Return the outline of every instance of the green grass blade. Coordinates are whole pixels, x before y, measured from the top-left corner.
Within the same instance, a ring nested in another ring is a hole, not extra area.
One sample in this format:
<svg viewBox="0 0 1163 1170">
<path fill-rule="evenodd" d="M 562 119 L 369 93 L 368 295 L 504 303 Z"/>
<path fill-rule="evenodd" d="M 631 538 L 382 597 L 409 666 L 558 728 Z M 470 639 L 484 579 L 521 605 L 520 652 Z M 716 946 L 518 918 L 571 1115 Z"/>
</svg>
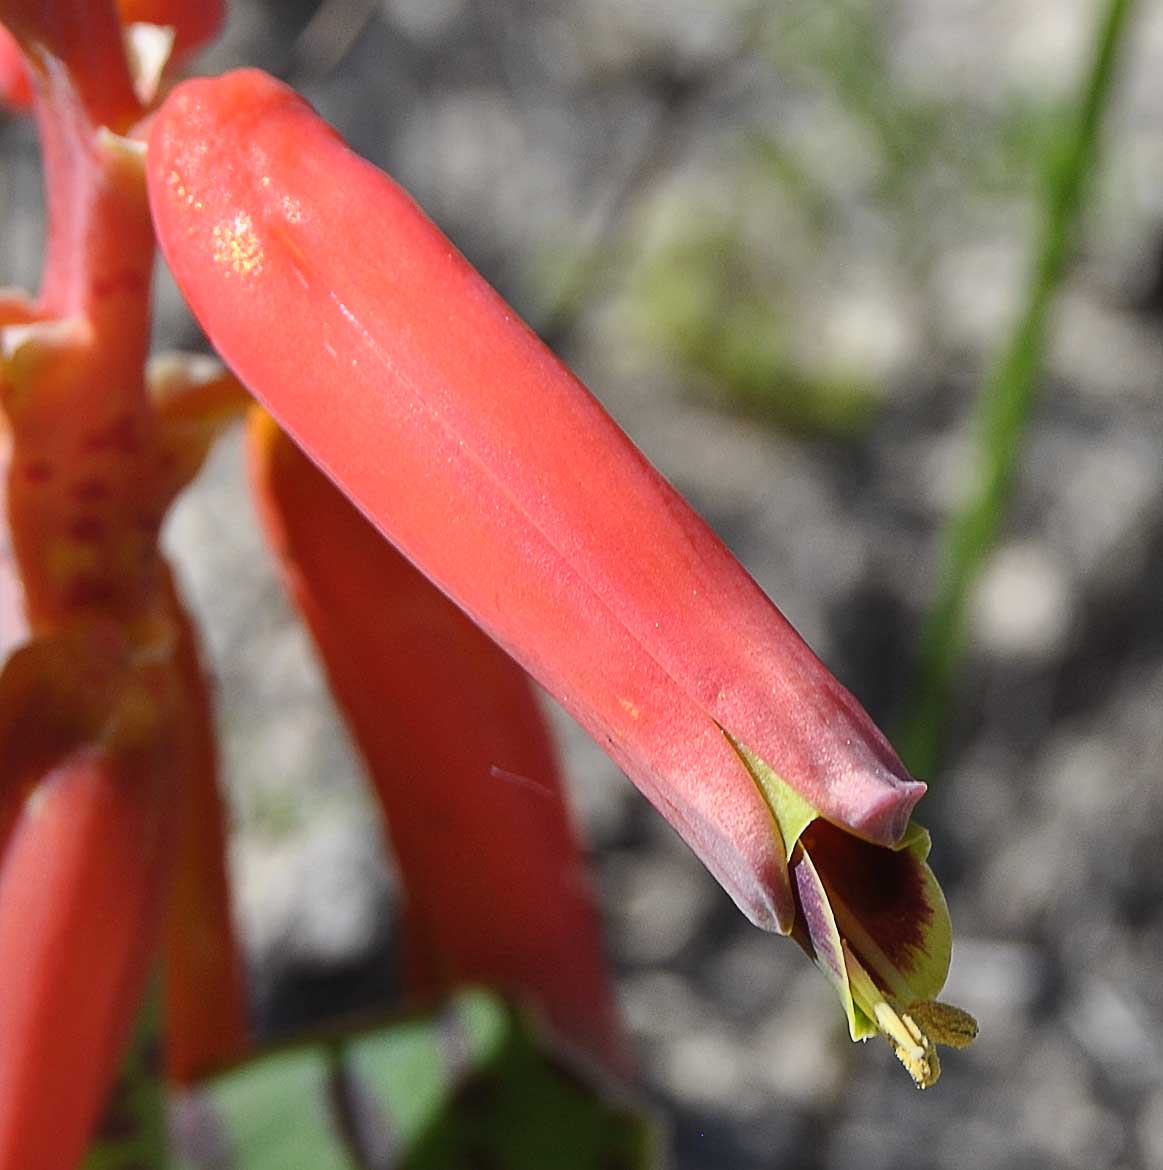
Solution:
<svg viewBox="0 0 1163 1170">
<path fill-rule="evenodd" d="M 898 740 L 904 760 L 918 776 L 931 777 L 938 768 L 951 691 L 965 647 L 967 601 L 996 539 L 1009 501 L 1045 355 L 1053 304 L 1069 263 L 1073 243 L 1098 150 L 1101 124 L 1117 74 L 1117 64 L 1135 4 L 1133 0 L 1109 0 L 1099 24 L 1092 63 L 1078 107 L 1061 140 L 1055 143 L 1048 155 L 1040 224 L 1024 308 L 981 391 L 977 406 L 975 445 L 979 479 L 975 489 L 949 523 L 945 535 L 936 597 L 922 632 L 913 704 Z"/>
</svg>

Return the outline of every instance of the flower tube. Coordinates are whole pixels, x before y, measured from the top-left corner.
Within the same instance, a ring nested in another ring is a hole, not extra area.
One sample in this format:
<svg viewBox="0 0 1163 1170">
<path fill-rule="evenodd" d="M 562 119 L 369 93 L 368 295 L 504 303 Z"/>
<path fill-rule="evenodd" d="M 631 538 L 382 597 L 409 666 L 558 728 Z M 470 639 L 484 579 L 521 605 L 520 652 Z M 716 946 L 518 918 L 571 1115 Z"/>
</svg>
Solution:
<svg viewBox="0 0 1163 1170">
<path fill-rule="evenodd" d="M 14 828 L 0 886 L 0 1166 L 22 1170 L 69 1170 L 78 1164 L 109 1090 L 149 972 L 175 824 L 173 793 L 165 752 L 144 743 L 141 750 L 86 750 L 71 757 L 43 779 Z"/>
<path fill-rule="evenodd" d="M 178 87 L 160 110 L 151 131 L 146 172 L 159 240 L 185 297 L 225 360 L 302 447 L 388 538 L 571 711 L 681 833 L 754 923 L 789 934 L 807 915 L 793 872 L 805 829 L 822 820 L 888 854 L 909 847 L 910 812 L 923 792 L 854 698 L 835 680 L 709 528 L 649 464 L 586 389 L 555 359 L 397 185 L 355 154 L 291 90 L 258 71 L 243 71 Z"/>
</svg>

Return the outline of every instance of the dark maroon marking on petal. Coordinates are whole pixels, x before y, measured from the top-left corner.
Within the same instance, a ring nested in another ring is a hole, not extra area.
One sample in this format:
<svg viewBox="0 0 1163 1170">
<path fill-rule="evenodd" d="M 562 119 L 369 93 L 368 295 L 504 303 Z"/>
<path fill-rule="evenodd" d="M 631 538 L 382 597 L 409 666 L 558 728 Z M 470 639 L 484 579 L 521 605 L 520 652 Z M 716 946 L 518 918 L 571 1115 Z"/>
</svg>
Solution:
<svg viewBox="0 0 1163 1170">
<path fill-rule="evenodd" d="M 53 465 L 48 459 L 33 459 L 23 464 L 22 473 L 27 481 L 33 483 L 45 483 L 51 480 L 56 472 Z"/>
<path fill-rule="evenodd" d="M 924 948 L 934 909 L 928 900 L 923 865 L 908 849 L 896 851 L 861 840 L 822 820 L 816 820 L 805 830 L 802 840 L 831 899 L 842 902 L 899 970 L 908 971 L 913 966 L 908 951 Z"/>
<path fill-rule="evenodd" d="M 98 517 L 88 515 L 79 517 L 70 522 L 67 528 L 68 534 L 75 540 L 85 543 L 98 543 L 106 537 L 107 527 L 104 521 Z"/>
<path fill-rule="evenodd" d="M 96 477 L 87 477 L 76 482 L 70 489 L 70 494 L 74 500 L 84 503 L 93 503 L 108 500 L 112 494 L 110 484 L 103 479 Z"/>
</svg>

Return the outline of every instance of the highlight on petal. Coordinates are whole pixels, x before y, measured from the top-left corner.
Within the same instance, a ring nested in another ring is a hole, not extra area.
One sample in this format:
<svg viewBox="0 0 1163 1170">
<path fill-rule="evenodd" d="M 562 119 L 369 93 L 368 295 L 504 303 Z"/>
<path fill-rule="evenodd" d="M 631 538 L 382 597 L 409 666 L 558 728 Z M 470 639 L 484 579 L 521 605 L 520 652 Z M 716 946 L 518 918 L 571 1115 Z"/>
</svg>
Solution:
<svg viewBox="0 0 1163 1170">
<path fill-rule="evenodd" d="M 117 7 L 122 21 L 126 26 L 145 24 L 172 29 L 175 56 L 180 58 L 209 42 L 217 33 L 222 24 L 225 12 L 225 0 L 118 0 Z"/>
<path fill-rule="evenodd" d="M 255 410 L 249 429 L 250 472 L 267 535 L 278 554 L 284 579 L 320 650 L 336 700 L 356 740 L 381 804 L 405 895 L 406 954 L 412 990 L 433 996 L 473 982 L 487 984 L 517 996 L 545 1017 L 559 1035 L 617 1072 L 628 1070 L 628 1048 L 621 1028 L 583 852 L 576 836 L 549 736 L 528 679 L 512 661 L 389 545 L 265 413 Z"/>
<path fill-rule="evenodd" d="M 174 46 L 174 31 L 172 27 L 148 23 L 136 22 L 125 26 L 125 50 L 135 93 L 143 107 L 148 107 L 153 103 L 161 86 L 163 73 L 171 58 Z"/>
<path fill-rule="evenodd" d="M 23 587 L 11 542 L 7 521 L 7 483 L 11 470 L 11 440 L 2 412 L 0 412 L 0 671 L 10 654 L 28 638 L 28 625 Z M 4 818 L 0 812 L 0 822 Z"/>
</svg>

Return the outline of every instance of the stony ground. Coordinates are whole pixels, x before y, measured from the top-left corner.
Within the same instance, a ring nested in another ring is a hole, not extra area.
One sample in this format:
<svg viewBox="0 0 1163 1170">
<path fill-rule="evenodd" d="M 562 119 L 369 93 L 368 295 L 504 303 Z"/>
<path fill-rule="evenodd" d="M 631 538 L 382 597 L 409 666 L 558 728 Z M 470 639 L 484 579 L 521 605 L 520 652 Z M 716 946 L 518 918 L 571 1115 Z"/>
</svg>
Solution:
<svg viewBox="0 0 1163 1170">
<path fill-rule="evenodd" d="M 886 202 L 882 144 L 843 102 L 845 69 L 796 68 L 798 47 L 838 41 L 820 22 L 841 6 L 792 0 L 757 24 L 744 4 L 671 0 L 384 0 L 239 4 L 210 68 L 256 60 L 295 81 L 361 150 L 388 166 L 532 321 L 543 327 L 632 435 L 723 536 L 834 670 L 888 726 L 901 715 L 911 649 L 932 581 L 936 533 L 970 471 L 965 458 L 970 396 L 1018 297 L 1032 220 L 1021 147 L 991 170 L 988 128 L 1071 92 L 1099 5 L 1092 0 L 913 0 L 880 6 L 878 74 L 912 101 L 942 101 L 958 112 L 939 150 L 896 167 L 905 177 Z M 831 992 L 793 946 L 756 933 L 630 785 L 564 716 L 553 714 L 597 867 L 612 952 L 649 1092 L 671 1125 L 680 1170 L 1163 1167 L 1163 408 L 1163 247 L 1163 11 L 1142 4 L 1080 262 L 1060 305 L 1053 354 L 1003 542 L 978 592 L 949 765 L 923 808 L 958 939 L 947 997 L 980 1017 L 980 1042 L 948 1060 L 941 1085 L 919 1095 L 884 1046 L 851 1047 Z M 380 993 L 393 950 L 393 883 L 357 769 L 327 704 L 309 648 L 280 598 L 243 503 L 237 446 L 228 442 L 174 519 L 168 536 L 204 623 L 214 666 L 237 829 L 233 861 L 264 1022 L 272 1028 Z M 738 233 L 777 270 L 798 365 L 873 371 L 882 396 L 872 426 L 853 441 L 797 438 L 710 405 L 699 379 L 665 358 L 643 321 L 638 279 L 675 236 L 730 209 Z M 800 234 L 797 209 L 756 195 L 743 142 L 777 131 L 831 209 L 823 242 Z M 0 177 L 5 279 L 33 280 L 38 249 L 31 134 L 4 126 L 11 164 Z M 172 289 L 164 285 L 159 331 L 168 345 L 197 342 Z"/>
</svg>

